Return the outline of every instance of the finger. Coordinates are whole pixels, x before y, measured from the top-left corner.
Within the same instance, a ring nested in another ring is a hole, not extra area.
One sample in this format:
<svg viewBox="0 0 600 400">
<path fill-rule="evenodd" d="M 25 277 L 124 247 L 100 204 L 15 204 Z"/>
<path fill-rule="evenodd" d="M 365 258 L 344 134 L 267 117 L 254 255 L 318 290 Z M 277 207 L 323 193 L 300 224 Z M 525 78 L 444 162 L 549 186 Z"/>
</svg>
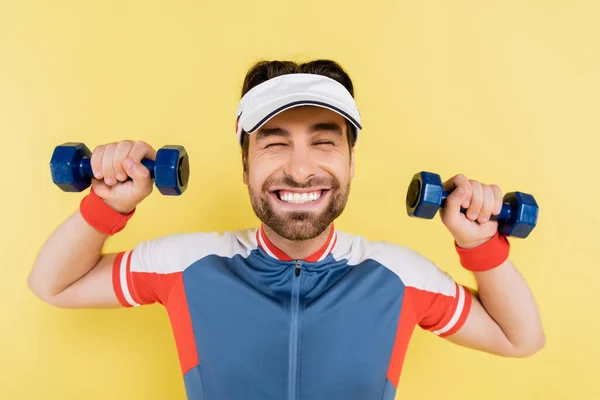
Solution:
<svg viewBox="0 0 600 400">
<path fill-rule="evenodd" d="M 113 167 L 115 174 L 116 180 L 123 182 L 128 178 L 127 174 L 123 167 L 123 163 L 129 154 L 133 146 L 133 142 L 125 140 L 121 141 L 117 144 L 113 158 Z"/>
<path fill-rule="evenodd" d="M 451 213 L 456 214 L 460 213 L 460 208 L 469 198 L 471 194 L 471 187 L 468 179 L 460 173 L 444 183 L 444 191 L 451 191 L 451 194 L 447 197 L 446 202 L 445 209 Z"/>
<path fill-rule="evenodd" d="M 152 184 L 150 184 L 150 172 L 147 167 L 129 157 L 125 162 L 126 167 L 128 171 L 129 176 L 131 176 L 133 181 L 133 185 L 135 194 L 141 198 L 147 196 L 152 190 Z"/>
<path fill-rule="evenodd" d="M 94 179 L 93 181 L 92 179 L 92 187 L 95 192 L 99 197 L 103 199 L 107 199 L 110 194 L 110 187 L 109 187 L 101 180 Z"/>
<path fill-rule="evenodd" d="M 90 160 L 90 164 L 94 175 L 96 179 L 103 179 L 102 172 L 102 166 L 103 154 L 106 146 L 101 146 L 97 146 L 92 153 L 91 159 Z"/>
<path fill-rule="evenodd" d="M 503 203 L 503 195 L 502 191 L 499 186 L 495 185 L 491 185 L 491 187 L 494 193 L 494 208 L 492 214 L 495 215 L 499 215 L 502 209 Z"/>
<path fill-rule="evenodd" d="M 471 180 L 470 184 L 472 192 L 471 201 L 466 213 L 467 218 L 473 221 L 477 220 L 483 205 L 483 196 L 482 185 L 477 181 Z"/>
<path fill-rule="evenodd" d="M 138 141 L 134 143 L 132 148 L 130 152 L 130 157 L 137 162 L 141 162 L 145 158 L 151 160 L 156 160 L 156 150 L 146 143 L 141 141 Z"/>
<path fill-rule="evenodd" d="M 140 181 L 136 184 L 142 185 L 146 185 L 148 180 L 151 178 L 149 170 L 140 162 L 145 159 L 154 160 L 156 159 L 156 151 L 146 143 L 141 141 L 138 141 L 134 143 L 129 155 L 129 159 L 125 163 L 128 173 L 131 173 L 132 179 Z M 137 164 L 141 165 L 146 171 L 142 172 L 137 170 Z"/>
<path fill-rule="evenodd" d="M 104 181 L 107 185 L 112 186 L 116 183 L 115 174 L 113 164 L 114 153 L 116 149 L 116 144 L 112 143 L 106 145 L 103 155 L 102 164 L 102 174 L 104 178 Z"/>
<path fill-rule="evenodd" d="M 495 205 L 494 193 L 492 189 L 489 185 L 482 185 L 483 202 L 481 210 L 478 217 L 478 221 L 481 223 L 485 223 L 489 221 L 490 217 Z"/>
</svg>

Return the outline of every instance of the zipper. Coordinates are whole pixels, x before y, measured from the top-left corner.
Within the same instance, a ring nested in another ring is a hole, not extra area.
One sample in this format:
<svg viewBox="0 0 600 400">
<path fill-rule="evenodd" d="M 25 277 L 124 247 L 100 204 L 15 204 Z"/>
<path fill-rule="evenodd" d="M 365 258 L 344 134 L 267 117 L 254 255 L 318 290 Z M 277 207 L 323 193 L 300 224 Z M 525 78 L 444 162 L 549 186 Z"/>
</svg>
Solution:
<svg viewBox="0 0 600 400">
<path fill-rule="evenodd" d="M 299 308 L 299 302 L 301 262 L 300 260 L 296 260 L 295 273 L 292 284 L 291 303 L 291 320 L 290 327 L 289 350 L 289 361 L 288 392 L 288 400 L 296 400 L 297 385 L 298 349 L 298 330 Z"/>
</svg>

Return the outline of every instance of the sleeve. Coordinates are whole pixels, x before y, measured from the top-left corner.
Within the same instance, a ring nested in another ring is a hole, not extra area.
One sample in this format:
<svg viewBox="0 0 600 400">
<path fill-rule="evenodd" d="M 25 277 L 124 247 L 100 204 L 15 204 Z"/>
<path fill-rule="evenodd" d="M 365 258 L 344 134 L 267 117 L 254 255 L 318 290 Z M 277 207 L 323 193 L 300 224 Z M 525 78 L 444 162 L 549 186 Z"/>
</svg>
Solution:
<svg viewBox="0 0 600 400">
<path fill-rule="evenodd" d="M 174 256 L 173 262 L 169 262 L 169 252 L 176 251 L 170 243 L 171 239 L 166 237 L 140 243 L 132 250 L 117 253 L 112 269 L 112 281 L 115 294 L 122 306 L 129 307 L 159 303 L 164 305 L 168 299 L 169 293 L 175 281 L 180 277 L 184 268 Z"/>
<path fill-rule="evenodd" d="M 422 328 L 442 337 L 447 337 L 457 332 L 465 323 L 471 308 L 472 294 L 468 288 L 456 282 L 446 273 L 441 270 L 433 263 L 428 263 L 423 274 L 423 278 L 417 288 L 413 289 L 413 303 L 418 325 Z"/>
</svg>

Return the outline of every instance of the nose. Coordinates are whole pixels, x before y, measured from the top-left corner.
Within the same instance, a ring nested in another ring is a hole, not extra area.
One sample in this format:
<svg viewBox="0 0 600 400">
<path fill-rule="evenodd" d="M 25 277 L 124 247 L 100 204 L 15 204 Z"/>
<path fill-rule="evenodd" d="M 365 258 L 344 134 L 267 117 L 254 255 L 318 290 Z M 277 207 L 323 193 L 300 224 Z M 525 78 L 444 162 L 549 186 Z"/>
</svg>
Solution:
<svg viewBox="0 0 600 400">
<path fill-rule="evenodd" d="M 316 166 L 316 160 L 311 155 L 308 146 L 295 145 L 290 153 L 289 159 L 285 168 L 285 173 L 295 180 L 298 183 L 303 183 L 313 176 L 315 174 Z"/>
</svg>

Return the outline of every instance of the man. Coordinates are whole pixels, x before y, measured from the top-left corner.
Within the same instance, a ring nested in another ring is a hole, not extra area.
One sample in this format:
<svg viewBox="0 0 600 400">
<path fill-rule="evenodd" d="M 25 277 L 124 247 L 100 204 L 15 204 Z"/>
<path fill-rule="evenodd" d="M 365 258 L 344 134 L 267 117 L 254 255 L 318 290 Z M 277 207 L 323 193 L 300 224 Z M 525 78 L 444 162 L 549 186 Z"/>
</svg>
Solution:
<svg viewBox="0 0 600 400">
<path fill-rule="evenodd" d="M 335 230 L 334 221 L 345 207 L 354 170 L 354 145 L 362 128 L 351 79 L 338 64 L 326 59 L 298 65 L 291 62 L 259 62 L 246 75 L 236 122 L 237 139 L 242 148 L 243 181 L 247 185 L 254 211 L 262 222 L 259 228 L 232 232 L 175 234 L 144 242 L 129 251 L 103 255 L 104 240 L 122 230 L 140 202 L 152 192 L 152 182 L 141 160 L 155 157 L 155 150 L 146 143 L 127 141 L 99 146 L 94 150 L 91 162 L 96 179 L 78 211 L 54 231 L 40 252 L 28 280 L 29 288 L 44 301 L 63 308 L 134 306 L 159 302 L 166 307 L 173 328 L 188 399 L 394 399 L 409 338 L 417 325 L 462 346 L 511 357 L 524 357 L 536 353 L 544 345 L 544 335 L 536 304 L 528 286 L 508 258 L 509 242 L 497 234 L 497 223 L 489 218 L 500 213 L 503 192 L 495 185 L 486 185 L 459 174 L 444 184 L 452 192 L 441 215 L 443 222 L 452 234 L 461 264 L 476 275 L 479 294 L 457 283 L 426 258 L 399 245 L 371 241 Z"/>
</svg>

